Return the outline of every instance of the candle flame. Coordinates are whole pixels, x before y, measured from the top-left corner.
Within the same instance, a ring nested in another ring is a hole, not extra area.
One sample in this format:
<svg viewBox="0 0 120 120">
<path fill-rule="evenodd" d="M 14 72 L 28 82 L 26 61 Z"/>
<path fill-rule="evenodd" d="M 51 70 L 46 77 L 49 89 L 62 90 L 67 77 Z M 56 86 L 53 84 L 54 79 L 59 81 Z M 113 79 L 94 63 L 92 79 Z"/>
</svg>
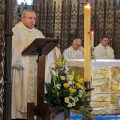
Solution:
<svg viewBox="0 0 120 120">
<path fill-rule="evenodd" d="M 90 8 L 90 4 L 86 4 L 85 7 Z"/>
<path fill-rule="evenodd" d="M 91 34 L 94 34 L 94 31 L 91 31 Z"/>
</svg>

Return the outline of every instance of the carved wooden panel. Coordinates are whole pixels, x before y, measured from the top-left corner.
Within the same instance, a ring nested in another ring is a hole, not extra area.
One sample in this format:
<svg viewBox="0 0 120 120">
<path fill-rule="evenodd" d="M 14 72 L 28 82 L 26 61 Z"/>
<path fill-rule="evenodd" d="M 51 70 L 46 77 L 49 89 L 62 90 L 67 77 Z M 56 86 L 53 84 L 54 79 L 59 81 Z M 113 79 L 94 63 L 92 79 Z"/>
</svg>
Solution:
<svg viewBox="0 0 120 120">
<path fill-rule="evenodd" d="M 76 38 L 81 38 L 83 42 L 82 43 L 83 47 L 84 45 L 84 19 L 83 10 L 84 4 L 80 3 L 80 0 L 77 0 L 77 4 L 72 5 L 72 1 L 71 1 L 66 5 L 64 1 L 62 2 L 61 6 L 58 6 L 55 2 L 52 7 L 47 1 L 47 4 L 45 6 L 41 4 L 34 5 L 34 7 L 33 7 L 37 15 L 36 26 L 36 28 L 40 29 L 46 37 L 60 37 L 62 40 L 60 45 L 61 51 L 62 51 L 71 45 L 72 41 Z M 114 49 L 115 53 L 115 58 L 119 59 L 120 58 L 119 45 L 119 41 L 120 37 L 118 31 L 118 30 L 120 26 L 119 21 L 120 11 L 119 13 L 120 7 L 119 3 L 118 5 L 117 2 L 117 0 L 116 1 L 114 0 L 111 2 L 109 2 L 105 0 L 101 2 L 96 0 L 95 1 L 94 5 L 93 3 L 91 4 L 92 8 L 91 16 L 91 27 L 95 32 L 95 46 L 97 46 L 102 36 L 107 35 L 110 41 L 109 44 Z M 15 8 L 15 13 L 16 13 L 14 18 L 15 22 L 14 23 L 18 22 L 20 14 L 18 11 L 17 13 Z"/>
<path fill-rule="evenodd" d="M 4 63 L 5 49 L 4 51 L 5 45 L 5 37 L 4 39 L 5 33 L 4 35 L 5 29 L 5 0 L 0 0 L 0 120 L 3 120 L 3 109 L 4 95 Z"/>
</svg>

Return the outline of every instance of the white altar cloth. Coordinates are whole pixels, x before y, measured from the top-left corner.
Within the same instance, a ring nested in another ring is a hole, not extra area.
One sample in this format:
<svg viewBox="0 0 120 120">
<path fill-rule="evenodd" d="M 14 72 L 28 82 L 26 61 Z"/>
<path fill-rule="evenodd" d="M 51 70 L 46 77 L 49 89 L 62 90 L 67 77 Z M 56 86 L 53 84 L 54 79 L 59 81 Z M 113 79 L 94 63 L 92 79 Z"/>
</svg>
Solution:
<svg viewBox="0 0 120 120">
<path fill-rule="evenodd" d="M 91 60 L 91 67 L 101 67 L 110 66 L 119 67 L 120 65 L 120 60 L 118 59 L 112 59 L 114 60 L 108 59 L 98 59 L 94 60 Z M 67 59 L 67 65 L 69 66 L 80 67 L 84 67 L 84 59 Z"/>
<path fill-rule="evenodd" d="M 116 59 L 112 60 L 104 59 L 98 59 L 96 60 L 92 60 L 90 66 L 91 64 L 91 74 L 92 78 L 91 83 L 91 87 L 95 89 L 91 92 L 91 100 L 90 104 L 93 109 L 92 113 L 96 115 L 111 114 L 120 114 L 120 60 Z M 80 70 L 81 75 L 83 78 L 84 74 L 84 59 L 67 59 L 67 63 L 68 67 L 72 67 L 71 68 L 76 70 Z"/>
</svg>

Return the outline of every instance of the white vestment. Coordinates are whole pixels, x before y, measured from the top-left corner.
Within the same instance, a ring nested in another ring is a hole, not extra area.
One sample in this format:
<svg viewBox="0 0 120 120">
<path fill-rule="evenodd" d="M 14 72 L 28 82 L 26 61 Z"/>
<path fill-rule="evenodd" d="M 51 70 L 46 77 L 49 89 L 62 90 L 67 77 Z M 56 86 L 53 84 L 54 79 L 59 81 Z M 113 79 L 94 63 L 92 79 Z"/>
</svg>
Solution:
<svg viewBox="0 0 120 120">
<path fill-rule="evenodd" d="M 38 30 L 34 28 L 32 29 L 28 29 L 28 28 L 24 26 L 22 22 L 20 22 L 11 30 L 13 30 L 12 43 L 12 78 L 13 82 L 12 87 L 12 119 L 19 118 L 26 119 L 27 111 L 27 102 L 35 102 L 36 104 L 37 98 L 37 64 L 36 59 L 37 61 L 38 56 L 22 56 L 21 54 L 24 48 L 28 46 L 35 38 L 45 38 L 42 33 Z M 60 50 L 56 47 L 46 56 L 45 71 L 45 82 L 50 82 L 51 79 L 49 66 L 55 61 L 60 59 L 61 55 L 61 54 Z"/>
<path fill-rule="evenodd" d="M 71 47 L 70 47 L 66 49 L 65 49 L 63 53 L 63 55 L 64 55 L 66 59 L 83 59 L 84 58 L 84 54 L 83 47 L 81 47 L 77 50 L 75 50 Z"/>
<path fill-rule="evenodd" d="M 114 59 L 114 51 L 111 47 L 107 45 L 106 47 L 102 46 L 101 42 L 98 46 L 96 46 L 93 52 L 93 54 L 96 60 L 97 59 Z"/>
<path fill-rule="evenodd" d="M 26 118 L 27 106 L 27 102 L 36 102 L 35 97 L 36 99 L 34 91 L 37 81 L 37 63 L 36 61 L 38 57 L 29 56 L 22 56 L 21 54 L 24 48 L 28 46 L 35 38 L 45 38 L 42 33 L 38 30 L 34 28 L 32 29 L 30 29 L 24 26 L 22 22 L 20 22 L 11 30 L 13 31 L 12 42 L 12 82 L 13 80 L 12 89 L 12 119 L 18 118 L 22 118 L 24 119 Z"/>
<path fill-rule="evenodd" d="M 46 62 L 45 67 L 46 65 L 45 74 L 45 82 L 51 82 L 50 68 L 54 67 L 54 62 L 60 59 L 61 59 L 61 53 L 60 48 L 59 50 L 56 46 L 46 57 Z"/>
</svg>

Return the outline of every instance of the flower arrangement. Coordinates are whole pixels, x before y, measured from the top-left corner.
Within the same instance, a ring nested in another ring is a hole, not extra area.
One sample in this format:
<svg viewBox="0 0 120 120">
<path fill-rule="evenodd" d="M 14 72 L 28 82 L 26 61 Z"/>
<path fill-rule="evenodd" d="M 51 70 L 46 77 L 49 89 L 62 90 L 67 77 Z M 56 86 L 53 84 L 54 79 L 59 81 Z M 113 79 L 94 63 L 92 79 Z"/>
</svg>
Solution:
<svg viewBox="0 0 120 120">
<path fill-rule="evenodd" d="M 85 89 L 82 85 L 83 81 L 83 78 L 80 78 L 79 73 L 79 71 L 72 71 L 70 72 L 66 64 L 66 60 L 63 55 L 62 58 L 58 61 L 54 63 L 55 67 L 54 66 L 54 70 L 50 70 L 51 78 L 51 83 L 45 83 L 46 87 L 46 89 L 47 93 L 44 95 L 42 95 L 42 97 L 52 108 L 54 114 L 61 113 L 63 110 L 64 114 L 66 120 L 70 115 L 70 111 L 71 109 L 75 110 L 79 110 L 83 116 L 85 116 L 89 117 L 89 112 L 85 107 L 87 104 L 87 102 L 85 102 L 85 98 L 89 96 L 89 94 L 86 94 Z"/>
</svg>

